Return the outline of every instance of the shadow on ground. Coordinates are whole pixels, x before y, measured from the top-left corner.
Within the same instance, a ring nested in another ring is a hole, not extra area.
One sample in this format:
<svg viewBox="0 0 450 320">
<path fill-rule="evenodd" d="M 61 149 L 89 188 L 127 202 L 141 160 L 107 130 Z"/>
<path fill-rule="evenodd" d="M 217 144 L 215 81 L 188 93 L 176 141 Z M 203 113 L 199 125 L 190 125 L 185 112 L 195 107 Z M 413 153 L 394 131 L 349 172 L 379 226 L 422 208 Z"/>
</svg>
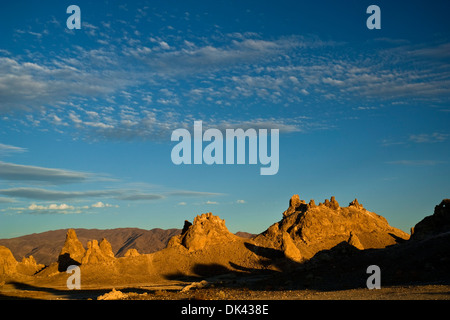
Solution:
<svg viewBox="0 0 450 320">
<path fill-rule="evenodd" d="M 69 300 L 82 300 L 91 299 L 95 300 L 100 296 L 106 293 L 111 292 L 111 288 L 99 289 L 66 290 L 28 284 L 23 282 L 11 281 L 4 284 L 16 290 L 10 294 L 8 294 L 9 289 L 5 292 L 0 291 L 0 300 L 49 300 L 47 299 L 56 300 L 60 299 Z M 121 288 L 120 291 L 124 293 L 131 293 L 144 294 L 142 293 L 154 294 L 161 290 L 157 289 L 150 289 L 134 287 L 127 288 Z"/>
<path fill-rule="evenodd" d="M 195 275 L 188 277 L 182 274 L 174 274 L 166 275 L 167 279 L 189 281 L 199 281 L 204 280 L 211 281 L 215 286 L 256 290 L 297 290 L 306 289 L 322 291 L 332 291 L 363 288 L 367 288 L 367 279 L 373 274 L 367 272 L 367 268 L 372 265 L 380 266 L 382 286 L 397 286 L 439 284 L 450 285 L 450 234 L 447 234 L 421 241 L 400 241 L 396 244 L 382 249 L 373 249 L 359 250 L 345 241 L 328 250 L 322 250 L 309 260 L 301 263 L 287 259 L 280 250 L 258 246 L 250 243 L 246 243 L 246 248 L 261 258 L 262 268 L 250 268 L 230 261 L 227 266 L 216 264 L 196 264 L 192 270 Z M 264 265 L 271 268 L 264 269 Z"/>
</svg>

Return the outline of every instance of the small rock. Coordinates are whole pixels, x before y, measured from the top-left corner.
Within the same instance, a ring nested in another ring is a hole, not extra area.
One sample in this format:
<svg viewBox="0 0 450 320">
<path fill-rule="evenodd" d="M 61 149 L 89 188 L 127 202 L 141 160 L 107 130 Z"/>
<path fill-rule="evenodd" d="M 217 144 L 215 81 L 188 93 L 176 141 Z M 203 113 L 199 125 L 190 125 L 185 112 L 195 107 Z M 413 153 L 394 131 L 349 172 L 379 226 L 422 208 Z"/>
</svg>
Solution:
<svg viewBox="0 0 450 320">
<path fill-rule="evenodd" d="M 120 291 L 116 290 L 113 288 L 111 292 L 105 293 L 105 294 L 98 297 L 97 300 L 118 300 L 125 299 L 129 296 L 128 295 Z"/>
<path fill-rule="evenodd" d="M 210 284 L 205 280 L 203 280 L 199 282 L 194 282 L 189 285 L 185 286 L 181 291 L 182 292 L 186 292 L 192 289 L 198 289 L 207 287 Z"/>
</svg>

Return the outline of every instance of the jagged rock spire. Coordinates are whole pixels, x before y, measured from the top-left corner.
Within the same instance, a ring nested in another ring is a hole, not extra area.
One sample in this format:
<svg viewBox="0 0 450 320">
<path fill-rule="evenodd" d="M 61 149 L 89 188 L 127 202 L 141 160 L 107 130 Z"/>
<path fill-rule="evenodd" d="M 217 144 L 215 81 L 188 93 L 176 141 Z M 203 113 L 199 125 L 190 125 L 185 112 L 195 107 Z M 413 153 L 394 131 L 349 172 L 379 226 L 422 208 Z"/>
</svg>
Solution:
<svg viewBox="0 0 450 320">
<path fill-rule="evenodd" d="M 78 239 L 76 233 L 74 229 L 68 229 L 66 236 L 65 242 L 63 248 L 62 248 L 58 258 L 58 271 L 66 271 L 68 266 L 73 265 L 80 265 L 83 258 L 86 252 L 86 251 L 82 244 Z"/>
</svg>

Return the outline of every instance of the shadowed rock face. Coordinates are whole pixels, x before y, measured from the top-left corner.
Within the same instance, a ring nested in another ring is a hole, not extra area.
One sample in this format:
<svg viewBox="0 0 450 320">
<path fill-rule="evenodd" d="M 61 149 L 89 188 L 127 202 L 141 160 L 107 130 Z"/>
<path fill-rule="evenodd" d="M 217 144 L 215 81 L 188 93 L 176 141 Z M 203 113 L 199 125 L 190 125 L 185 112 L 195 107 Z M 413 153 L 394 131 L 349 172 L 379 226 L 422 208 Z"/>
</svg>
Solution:
<svg viewBox="0 0 450 320">
<path fill-rule="evenodd" d="M 426 217 L 414 226 L 411 231 L 411 239 L 416 240 L 421 240 L 428 237 L 433 236 L 450 231 L 450 199 L 444 199 L 439 205 L 435 206 L 434 214 Z"/>
</svg>

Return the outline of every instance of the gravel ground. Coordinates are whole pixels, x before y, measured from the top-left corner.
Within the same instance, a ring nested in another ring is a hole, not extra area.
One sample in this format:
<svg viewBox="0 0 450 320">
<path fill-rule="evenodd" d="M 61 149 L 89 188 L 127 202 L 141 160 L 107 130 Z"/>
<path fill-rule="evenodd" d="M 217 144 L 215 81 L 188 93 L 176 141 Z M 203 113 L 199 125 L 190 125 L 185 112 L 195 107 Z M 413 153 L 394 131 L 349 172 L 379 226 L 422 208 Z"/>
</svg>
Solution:
<svg viewBox="0 0 450 320">
<path fill-rule="evenodd" d="M 378 290 L 360 289 L 333 291 L 299 290 L 281 290 L 277 291 L 257 290 L 240 289 L 216 288 L 196 289 L 183 292 L 166 291 L 162 290 L 153 292 L 140 293 L 127 293 L 124 299 L 137 300 L 238 300 L 450 300 L 450 285 L 425 285 L 423 286 L 399 286 L 382 288 Z"/>
<path fill-rule="evenodd" d="M 444 284 L 422 285 L 385 286 L 380 289 L 371 290 L 364 288 L 341 290 L 292 289 L 283 288 L 277 289 L 257 288 L 248 288 L 224 286 L 217 283 L 213 284 L 204 281 L 191 283 L 187 282 L 175 285 L 147 286 L 139 286 L 124 288 L 95 288 L 80 290 L 69 290 L 61 288 L 50 288 L 17 283 L 6 283 L 0 285 L 0 300 L 9 299 L 76 300 L 84 300 L 89 299 L 96 300 L 100 297 L 104 300 L 450 300 L 450 285 Z"/>
</svg>

